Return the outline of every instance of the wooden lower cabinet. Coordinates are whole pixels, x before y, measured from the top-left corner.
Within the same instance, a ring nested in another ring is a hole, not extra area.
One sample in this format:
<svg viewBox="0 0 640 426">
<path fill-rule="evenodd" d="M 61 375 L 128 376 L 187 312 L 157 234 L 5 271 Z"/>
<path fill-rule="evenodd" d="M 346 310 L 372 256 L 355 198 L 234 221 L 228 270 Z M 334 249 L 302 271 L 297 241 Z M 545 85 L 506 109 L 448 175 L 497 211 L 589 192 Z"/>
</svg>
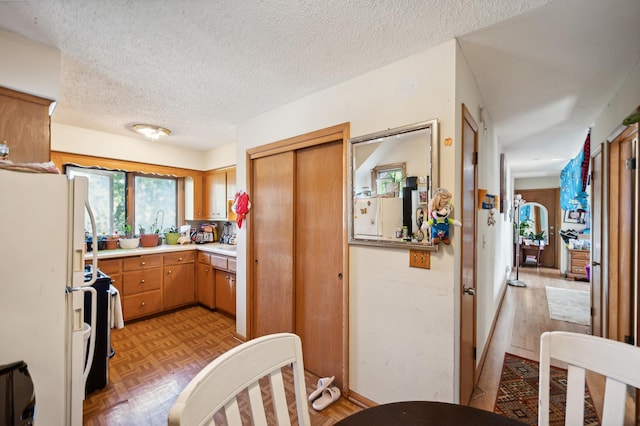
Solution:
<svg viewBox="0 0 640 426">
<path fill-rule="evenodd" d="M 199 251 L 198 257 L 196 284 L 197 285 L 196 294 L 197 302 L 210 309 L 215 309 L 214 271 L 210 263 L 210 255 Z"/>
<path fill-rule="evenodd" d="M 164 255 L 163 296 L 163 309 L 168 309 L 194 303 L 195 301 L 195 251 L 189 251 L 187 252 L 179 252 Z"/>
<path fill-rule="evenodd" d="M 163 308 L 167 309 L 185 305 L 192 304 L 195 300 L 195 276 L 194 263 L 189 264 L 164 266 L 163 289 Z"/>
<path fill-rule="evenodd" d="M 236 259 L 231 257 L 215 254 L 199 253 L 198 258 L 197 289 L 197 299 L 199 303 L 211 309 L 216 309 L 229 315 L 235 317 L 236 313 L 236 288 L 235 281 Z"/>
<path fill-rule="evenodd" d="M 121 294 L 124 321 L 157 313 L 162 310 L 162 295 L 161 291 L 162 281 L 162 255 L 147 255 L 128 257 L 122 259 L 123 277 L 123 286 Z"/>
<path fill-rule="evenodd" d="M 196 302 L 210 309 L 217 309 L 234 317 L 236 313 L 235 258 L 221 255 L 206 253 L 194 250 L 152 255 L 133 256 L 113 259 L 101 259 L 98 265 L 103 272 L 111 277 L 112 283 L 120 292 L 124 319 L 125 321 L 159 313 L 171 309 L 192 304 Z"/>
<path fill-rule="evenodd" d="M 235 273 L 215 269 L 215 293 L 216 307 L 217 309 L 235 317 L 236 313 L 236 284 L 235 286 L 236 277 Z"/>
</svg>

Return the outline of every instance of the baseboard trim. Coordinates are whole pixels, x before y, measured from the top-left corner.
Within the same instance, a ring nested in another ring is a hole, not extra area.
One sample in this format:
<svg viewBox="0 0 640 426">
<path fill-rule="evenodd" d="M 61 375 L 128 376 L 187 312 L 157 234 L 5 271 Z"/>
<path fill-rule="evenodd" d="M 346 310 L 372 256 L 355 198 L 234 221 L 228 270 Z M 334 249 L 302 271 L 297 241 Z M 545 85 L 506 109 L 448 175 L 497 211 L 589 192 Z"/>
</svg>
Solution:
<svg viewBox="0 0 640 426">
<path fill-rule="evenodd" d="M 379 405 L 379 404 L 361 395 L 356 392 L 349 390 L 348 396 L 347 399 L 351 402 L 365 409 Z"/>
<path fill-rule="evenodd" d="M 487 355 L 489 346 L 493 338 L 494 333 L 497 322 L 498 317 L 500 313 L 508 285 L 506 278 L 503 282 L 502 287 L 499 303 L 493 318 L 488 338 L 484 346 L 482 353 L 480 357 L 480 361 L 476 369 L 476 373 L 474 381 L 477 384 L 486 360 Z"/>
</svg>

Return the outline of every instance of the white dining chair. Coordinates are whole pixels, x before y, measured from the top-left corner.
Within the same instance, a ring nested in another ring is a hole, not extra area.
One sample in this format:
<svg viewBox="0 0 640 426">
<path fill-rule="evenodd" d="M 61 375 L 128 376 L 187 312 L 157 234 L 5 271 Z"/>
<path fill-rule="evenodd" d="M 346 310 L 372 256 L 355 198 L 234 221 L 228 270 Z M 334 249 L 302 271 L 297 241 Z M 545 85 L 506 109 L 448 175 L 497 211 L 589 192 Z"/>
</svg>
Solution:
<svg viewBox="0 0 640 426">
<path fill-rule="evenodd" d="M 625 405 L 627 397 L 627 385 L 640 388 L 640 348 L 620 342 L 600 337 L 569 332 L 554 331 L 541 334 L 539 382 L 538 426 L 549 426 L 549 410 L 550 374 L 551 358 L 568 363 L 568 376 L 565 417 L 565 425 L 584 425 L 585 374 L 587 370 L 606 376 L 606 383 L 601 425 L 624 425 Z"/>
<path fill-rule="evenodd" d="M 259 379 L 268 376 L 273 404 L 273 413 L 278 425 L 291 424 L 284 386 L 282 368 L 291 365 L 293 369 L 293 376 L 298 423 L 305 426 L 310 425 L 303 361 L 301 340 L 297 335 L 289 333 L 278 333 L 257 338 L 246 342 L 224 353 L 210 363 L 193 378 L 179 396 L 169 413 L 168 422 L 170 426 L 189 426 L 213 424 L 213 416 L 219 412 L 224 413 L 227 425 L 242 425 L 238 398 L 239 394 L 246 392 L 252 424 L 257 425 L 267 425 L 267 414 L 263 402 Z"/>
</svg>

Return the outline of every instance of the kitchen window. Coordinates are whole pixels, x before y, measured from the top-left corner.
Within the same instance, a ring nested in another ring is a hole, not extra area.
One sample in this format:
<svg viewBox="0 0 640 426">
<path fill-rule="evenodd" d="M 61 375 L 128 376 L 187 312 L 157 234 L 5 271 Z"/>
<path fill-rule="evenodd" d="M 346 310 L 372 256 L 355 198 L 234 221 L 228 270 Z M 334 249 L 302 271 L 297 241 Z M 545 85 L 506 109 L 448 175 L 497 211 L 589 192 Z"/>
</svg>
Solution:
<svg viewBox="0 0 640 426">
<path fill-rule="evenodd" d="M 89 199 L 96 221 L 96 229 L 99 235 L 112 235 L 116 230 L 120 233 L 124 233 L 124 225 L 128 220 L 134 229 L 134 233 L 138 233 L 141 226 L 149 232 L 156 231 L 151 229 L 153 225 L 163 233 L 165 228 L 177 225 L 177 178 L 169 176 L 154 176 L 130 172 L 73 166 L 67 166 L 65 170 L 68 176 L 83 176 L 89 179 Z M 85 229 L 91 230 L 88 214 L 85 218 Z"/>
</svg>

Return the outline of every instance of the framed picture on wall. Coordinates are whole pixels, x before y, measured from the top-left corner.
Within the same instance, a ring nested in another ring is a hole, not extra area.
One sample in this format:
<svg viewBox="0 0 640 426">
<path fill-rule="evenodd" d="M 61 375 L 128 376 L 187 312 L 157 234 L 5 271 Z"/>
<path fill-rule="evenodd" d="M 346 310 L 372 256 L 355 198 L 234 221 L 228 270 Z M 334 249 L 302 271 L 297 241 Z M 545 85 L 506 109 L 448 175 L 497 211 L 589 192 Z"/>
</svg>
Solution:
<svg viewBox="0 0 640 426">
<path fill-rule="evenodd" d="M 585 212 L 582 210 L 565 210 L 564 215 L 564 220 L 562 220 L 566 223 L 570 223 L 583 224 L 585 223 Z"/>
</svg>

